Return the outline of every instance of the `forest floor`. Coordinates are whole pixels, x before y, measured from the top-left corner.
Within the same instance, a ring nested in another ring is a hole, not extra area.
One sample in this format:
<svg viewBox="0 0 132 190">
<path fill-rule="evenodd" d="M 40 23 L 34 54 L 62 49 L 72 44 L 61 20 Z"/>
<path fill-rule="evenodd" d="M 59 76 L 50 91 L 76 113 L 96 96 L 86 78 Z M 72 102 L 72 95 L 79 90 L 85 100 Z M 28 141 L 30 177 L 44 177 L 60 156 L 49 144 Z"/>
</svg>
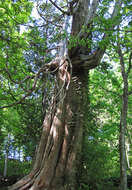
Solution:
<svg viewBox="0 0 132 190">
<path fill-rule="evenodd" d="M 16 175 L 11 176 L 7 177 L 4 177 L 0 175 L 0 190 L 7 190 L 8 188 L 8 186 L 10 186 L 19 180 L 21 177 Z"/>
<path fill-rule="evenodd" d="M 119 177 L 110 177 L 112 178 L 108 178 L 100 181 L 102 181 L 102 183 L 96 184 L 95 183 L 93 188 L 93 184 L 90 184 L 86 187 L 90 187 L 90 190 L 99 190 L 97 189 L 106 190 L 117 190 L 119 186 L 120 181 Z M 23 176 L 17 176 L 15 175 L 7 177 L 4 177 L 0 175 L 0 190 L 8 190 L 8 186 L 10 186 L 20 179 Z M 132 187 L 132 176 L 128 176 L 127 179 L 128 177 L 127 181 L 128 179 L 128 188 L 131 189 Z"/>
</svg>

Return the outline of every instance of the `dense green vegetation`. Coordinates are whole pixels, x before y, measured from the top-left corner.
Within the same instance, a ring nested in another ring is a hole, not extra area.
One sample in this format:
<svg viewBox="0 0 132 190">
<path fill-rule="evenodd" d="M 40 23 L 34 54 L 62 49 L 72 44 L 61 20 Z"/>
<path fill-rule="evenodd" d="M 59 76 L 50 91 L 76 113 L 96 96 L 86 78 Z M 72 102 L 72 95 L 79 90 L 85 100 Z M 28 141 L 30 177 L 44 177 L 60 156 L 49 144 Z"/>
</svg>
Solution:
<svg viewBox="0 0 132 190">
<path fill-rule="evenodd" d="M 35 17 L 33 12 L 35 4 L 33 1 L 23 0 L 19 1 L 1 0 L 0 3 L 0 109 L 0 176 L 8 177 L 16 175 L 19 178 L 29 173 L 34 161 L 37 145 L 40 139 L 43 119 L 50 100 L 52 96 L 52 92 L 54 85 L 53 77 L 45 73 L 41 73 L 36 77 L 35 73 L 39 72 L 40 67 L 44 64 L 48 63 L 57 52 L 56 44 L 66 36 L 65 32 L 61 33 L 59 27 L 63 19 L 57 20 L 58 14 L 50 4 L 48 6 L 44 2 L 38 9 L 40 15 Z M 78 173 L 79 177 L 79 188 L 85 190 L 117 190 L 118 181 L 115 185 L 113 178 L 119 179 L 120 175 L 120 149 L 119 145 L 121 112 L 122 114 L 124 79 L 124 70 L 127 76 L 128 92 L 127 127 L 125 131 L 125 144 L 126 150 L 127 172 L 128 177 L 132 175 L 132 112 L 132 36 L 132 14 L 131 16 L 132 5 L 131 1 L 125 0 L 124 7 L 121 12 L 122 16 L 122 23 L 115 29 L 114 33 L 110 29 L 112 25 L 108 14 L 104 21 L 103 16 L 108 9 L 108 1 L 101 1 L 100 8 L 98 15 L 94 22 L 98 26 L 93 30 L 95 43 L 92 45 L 90 39 L 88 42 L 94 49 L 98 44 L 103 47 L 108 41 L 100 42 L 99 38 L 102 34 L 102 30 L 108 30 L 107 34 L 111 41 L 108 43 L 107 50 L 101 62 L 100 66 L 89 72 L 89 87 L 86 95 L 88 104 L 85 116 L 85 130 L 83 151 L 81 156 L 83 165 Z M 79 39 L 69 39 L 69 48 L 77 45 Z M 44 15 L 46 19 L 51 19 L 52 22 L 47 24 L 43 17 Z M 85 45 L 85 40 L 78 43 Z"/>
</svg>

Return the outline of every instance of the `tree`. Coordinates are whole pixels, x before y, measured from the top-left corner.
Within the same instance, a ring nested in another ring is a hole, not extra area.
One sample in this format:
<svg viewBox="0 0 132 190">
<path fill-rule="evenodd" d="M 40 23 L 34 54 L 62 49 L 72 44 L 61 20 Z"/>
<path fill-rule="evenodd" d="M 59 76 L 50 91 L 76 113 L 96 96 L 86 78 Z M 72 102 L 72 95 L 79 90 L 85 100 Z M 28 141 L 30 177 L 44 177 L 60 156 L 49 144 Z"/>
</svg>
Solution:
<svg viewBox="0 0 132 190">
<path fill-rule="evenodd" d="M 117 42 L 118 43 L 114 44 L 115 50 L 117 53 L 120 64 L 120 68 L 123 84 L 121 99 L 122 97 L 122 102 L 120 114 L 120 136 L 119 140 L 120 154 L 120 189 L 123 190 L 127 190 L 127 169 L 126 150 L 126 140 L 127 126 L 127 122 L 128 104 L 128 98 L 130 94 L 131 96 L 130 84 L 130 79 L 129 74 L 130 76 L 132 66 L 131 62 L 132 58 L 132 51 L 130 43 L 131 39 L 130 41 L 131 34 L 129 32 L 127 35 L 123 32 L 118 32 L 117 35 Z M 128 28 L 129 29 L 130 29 L 129 25 Z"/>
<path fill-rule="evenodd" d="M 120 168 L 120 189 L 122 190 L 126 190 L 127 188 L 127 172 L 129 168 L 130 172 L 131 172 L 130 167 L 129 158 L 127 154 L 126 147 L 126 145 L 130 142 L 126 143 L 129 138 L 130 138 L 128 134 L 129 134 L 129 129 L 128 127 L 130 122 L 127 115 L 128 111 L 129 106 L 130 107 L 128 103 L 130 98 L 131 92 L 131 86 L 130 88 L 131 80 L 131 69 L 132 51 L 130 43 L 131 41 L 131 28 L 129 24 L 127 25 L 129 26 L 124 26 L 124 24 L 120 24 L 121 29 L 117 31 L 113 34 L 115 39 L 112 43 L 111 46 L 106 53 L 110 56 L 106 58 L 107 62 L 108 63 L 103 62 L 98 69 L 101 73 L 103 72 L 102 78 L 108 80 L 110 77 L 111 81 L 112 82 L 103 82 L 105 83 L 99 85 L 97 81 L 95 86 L 100 86 L 100 89 L 108 93 L 112 99 L 111 102 L 111 106 L 113 106 L 112 111 L 112 115 L 114 112 L 114 118 L 116 115 L 116 119 L 115 122 L 113 116 L 112 119 L 111 124 L 114 126 L 110 128 L 112 129 L 113 127 L 116 129 L 114 125 L 119 125 L 119 146 Z M 110 58 L 114 61 L 113 66 L 113 68 L 109 69 L 110 64 Z M 107 71 L 107 78 L 105 75 L 106 71 Z M 116 136 L 116 135 L 117 131 L 113 134 Z M 128 30 L 127 35 L 125 30 Z M 127 160 L 128 162 L 128 168 L 127 167 Z M 103 115 L 103 121 L 105 117 Z M 108 112 L 107 114 L 107 119 L 108 117 Z M 116 62 L 116 66 L 114 65 Z M 106 68 L 108 68 L 108 70 L 106 70 Z M 101 75 L 100 73 L 100 77 L 101 79 Z M 107 108 L 108 110 L 108 106 L 107 104 Z M 127 159 L 126 161 L 126 157 L 127 155 Z M 103 68 L 105 68 L 105 69 L 104 71 Z M 104 59 L 105 61 L 105 56 Z M 111 86 L 112 83 L 112 88 Z M 113 137 L 112 140 L 114 139 Z"/>
<path fill-rule="evenodd" d="M 51 190 L 64 189 L 70 190 L 77 187 L 77 169 L 80 163 L 80 153 L 82 149 L 82 141 L 83 137 L 85 110 L 86 112 L 86 95 L 88 84 L 88 76 L 89 70 L 98 66 L 110 41 L 112 34 L 112 32 L 120 22 L 122 16 L 120 10 L 123 1 L 117 0 L 114 4 L 113 0 L 109 2 L 105 1 L 100 2 L 97 0 L 93 0 L 91 4 L 89 0 L 83 0 L 67 1 L 63 3 L 60 1 L 57 3 L 51 0 L 46 5 L 54 6 L 57 10 L 58 17 L 63 15 L 66 19 L 63 19 L 63 37 L 62 42 L 59 48 L 59 55 L 49 63 L 42 66 L 35 75 L 31 75 L 24 79 L 24 81 L 28 79 L 34 79 L 34 81 L 31 80 L 31 87 L 20 100 L 16 101 L 15 105 L 24 101 L 26 97 L 30 95 L 37 86 L 37 82 L 41 74 L 48 71 L 56 78 L 56 82 L 54 86 L 54 95 L 52 99 L 50 107 L 47 112 L 44 120 L 42 134 L 36 157 L 36 160 L 32 170 L 26 177 L 19 181 L 10 188 L 11 190 L 20 189 L 31 189 L 29 190 L 47 189 Z M 68 42 L 68 25 L 69 17 L 72 17 L 72 23 L 71 32 L 69 38 L 69 45 Z M 113 11 L 111 14 L 108 7 L 113 2 Z M 43 7 L 38 5 L 38 9 L 42 10 Z M 10 76 L 7 68 L 7 74 Z M 104 6 L 106 7 L 104 11 Z M 3 105 L 2 107 L 7 107 Z"/>
</svg>

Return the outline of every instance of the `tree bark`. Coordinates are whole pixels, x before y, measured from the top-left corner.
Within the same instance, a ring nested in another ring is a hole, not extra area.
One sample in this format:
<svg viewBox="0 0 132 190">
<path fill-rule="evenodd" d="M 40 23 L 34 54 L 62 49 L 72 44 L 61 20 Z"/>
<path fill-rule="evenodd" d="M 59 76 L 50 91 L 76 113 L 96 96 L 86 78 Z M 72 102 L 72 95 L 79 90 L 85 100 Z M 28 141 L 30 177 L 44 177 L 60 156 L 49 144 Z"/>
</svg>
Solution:
<svg viewBox="0 0 132 190">
<path fill-rule="evenodd" d="M 120 60 L 121 72 L 123 80 L 123 85 L 124 85 L 123 89 L 122 102 L 121 116 L 120 121 L 120 137 L 119 141 L 120 153 L 120 190 L 127 190 L 127 168 L 126 151 L 126 140 L 125 140 L 127 125 L 127 119 L 128 101 L 128 75 L 125 69 L 125 64 L 123 54 L 122 52 L 120 43 L 118 41 L 118 53 Z"/>
<path fill-rule="evenodd" d="M 124 89 L 123 100 L 122 111 L 121 115 L 120 128 L 120 138 L 119 142 L 120 148 L 120 190 L 127 190 L 127 165 L 126 154 L 125 139 L 126 133 L 127 123 L 126 118 L 127 120 L 127 112 L 128 102 L 128 98 L 127 94 Z"/>
<path fill-rule="evenodd" d="M 78 167 L 81 163 L 80 159 L 80 155 L 82 147 L 82 142 L 84 122 L 84 117 L 86 105 L 86 101 L 88 82 L 88 70 L 94 68 L 99 65 L 101 59 L 105 51 L 106 47 L 102 48 L 97 48 L 94 52 L 89 49 L 89 47 L 82 47 L 77 44 L 74 48 L 70 49 L 68 53 L 68 59 L 65 55 L 65 49 L 61 48 L 60 57 L 58 57 L 50 63 L 46 65 L 48 69 L 56 71 L 57 84 L 55 88 L 56 89 L 54 98 L 50 107 L 51 108 L 46 115 L 43 124 L 43 128 L 42 135 L 38 149 L 35 163 L 33 169 L 30 174 L 25 177 L 21 180 L 8 189 L 10 190 L 72 190 L 77 189 L 77 176 L 79 172 Z M 87 28 L 96 14 L 96 10 L 99 4 L 99 0 L 93 0 L 93 3 L 91 5 L 89 0 L 77 0 L 77 5 L 73 8 L 73 12 L 72 29 L 71 34 L 76 36 L 81 39 L 84 37 L 91 39 L 91 35 L 88 34 L 82 30 L 82 26 L 86 24 Z M 112 17 L 116 16 L 119 13 L 114 8 L 115 14 L 112 15 Z M 121 0 L 118 0 L 117 3 L 121 3 Z M 72 74 L 71 71 L 71 66 L 72 68 Z"/>
<path fill-rule="evenodd" d="M 7 175 L 7 171 L 8 159 L 8 150 L 6 150 L 5 155 L 4 170 L 3 175 L 5 178 Z"/>
<path fill-rule="evenodd" d="M 4 169 L 3 176 L 6 177 L 7 176 L 8 164 L 8 156 L 9 152 L 10 140 L 10 135 L 9 132 L 6 140 L 5 148 L 6 146 L 5 151 L 5 156 Z"/>
<path fill-rule="evenodd" d="M 82 140 L 84 120 L 85 101 L 86 95 L 87 97 L 86 91 L 88 84 L 88 71 L 82 70 L 81 69 L 79 73 L 74 71 L 68 91 L 65 87 L 63 81 L 63 74 L 60 66 L 58 73 L 58 85 L 59 87 L 54 98 L 52 105 L 52 109 L 48 112 L 46 116 L 43 124 L 43 128 L 41 140 L 39 146 L 35 164 L 30 174 L 20 181 L 8 189 L 13 190 L 18 189 L 22 190 L 26 189 L 35 190 L 53 190 L 64 189 L 69 190 L 77 188 L 77 178 L 78 172 L 77 167 L 80 163 L 80 154 L 82 146 Z"/>
</svg>

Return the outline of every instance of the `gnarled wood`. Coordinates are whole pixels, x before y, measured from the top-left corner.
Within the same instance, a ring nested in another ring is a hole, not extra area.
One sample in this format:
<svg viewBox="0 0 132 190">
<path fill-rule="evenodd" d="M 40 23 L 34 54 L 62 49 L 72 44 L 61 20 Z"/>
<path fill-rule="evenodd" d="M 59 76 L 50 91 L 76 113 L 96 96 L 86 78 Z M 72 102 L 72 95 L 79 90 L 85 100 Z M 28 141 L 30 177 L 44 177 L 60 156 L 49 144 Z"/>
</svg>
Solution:
<svg viewBox="0 0 132 190">
<path fill-rule="evenodd" d="M 42 68 L 42 71 L 50 71 L 56 75 L 57 79 L 57 84 L 54 97 L 50 109 L 46 115 L 43 125 L 42 137 L 41 138 L 37 154 L 35 163 L 33 169 L 30 174 L 8 189 L 10 190 L 70 190 L 77 189 L 77 184 L 78 164 L 80 164 L 80 154 L 82 146 L 82 141 L 84 122 L 84 115 L 86 103 L 85 99 L 88 82 L 88 70 L 94 68 L 99 64 L 102 57 L 105 51 L 106 47 L 105 45 L 103 49 L 98 48 L 93 52 L 90 48 L 78 46 L 68 51 L 69 55 L 68 59 L 62 55 L 65 51 L 65 49 L 60 53 L 60 57 L 58 57 Z M 84 34 L 82 27 L 85 23 L 87 27 L 88 27 L 93 18 L 96 14 L 96 10 L 99 4 L 99 0 L 93 0 L 93 2 L 90 6 L 90 0 L 76 0 L 77 4 L 73 12 L 72 30 L 71 34 L 80 37 L 78 38 L 86 37 L 91 39 L 90 35 Z M 118 12 L 119 5 L 121 4 L 121 0 L 117 0 L 115 8 L 112 15 L 112 18 L 116 16 Z M 104 39 L 109 36 L 104 35 Z M 72 66 L 72 72 L 70 71 Z"/>
<path fill-rule="evenodd" d="M 85 91 L 87 88 L 87 79 L 83 72 L 83 74 L 74 74 L 71 80 L 68 91 L 67 90 L 65 85 L 66 83 L 62 80 L 66 79 L 66 73 L 62 72 L 64 65 L 59 68 L 58 75 L 58 79 L 59 91 L 57 91 L 54 100 L 52 104 L 52 108 L 47 114 L 43 124 L 43 128 L 41 140 L 39 146 L 35 164 L 32 171 L 28 176 L 9 188 L 11 190 L 17 190 L 15 189 L 26 190 L 28 189 L 33 190 L 38 190 L 42 189 L 45 190 L 47 189 L 52 190 L 65 189 L 69 190 L 76 187 L 77 184 L 76 179 L 78 171 L 77 170 L 82 143 L 83 125 L 83 120 L 85 104 L 84 98 L 85 96 Z M 86 73 L 87 77 L 88 75 L 87 71 Z"/>
</svg>

